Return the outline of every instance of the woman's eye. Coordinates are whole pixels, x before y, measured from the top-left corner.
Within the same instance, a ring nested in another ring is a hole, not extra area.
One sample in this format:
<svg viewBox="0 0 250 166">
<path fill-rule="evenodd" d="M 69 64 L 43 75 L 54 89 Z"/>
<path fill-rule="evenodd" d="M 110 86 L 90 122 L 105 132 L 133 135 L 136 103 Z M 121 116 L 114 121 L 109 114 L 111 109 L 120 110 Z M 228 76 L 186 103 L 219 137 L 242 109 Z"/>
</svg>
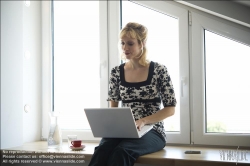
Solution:
<svg viewBox="0 0 250 166">
<path fill-rule="evenodd" d="M 127 43 L 128 46 L 133 46 L 133 43 Z M 121 42 L 122 47 L 124 44 L 125 46 L 125 42 Z"/>
</svg>

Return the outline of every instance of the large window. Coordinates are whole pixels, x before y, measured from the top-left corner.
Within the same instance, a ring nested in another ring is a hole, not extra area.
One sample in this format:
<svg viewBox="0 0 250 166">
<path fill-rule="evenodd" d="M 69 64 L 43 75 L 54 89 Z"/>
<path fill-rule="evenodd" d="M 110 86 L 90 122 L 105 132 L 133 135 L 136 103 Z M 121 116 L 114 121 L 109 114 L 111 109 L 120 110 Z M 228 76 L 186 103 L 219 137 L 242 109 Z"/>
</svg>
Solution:
<svg viewBox="0 0 250 166">
<path fill-rule="evenodd" d="M 118 52 L 117 46 L 118 36 L 121 20 L 123 25 L 127 22 L 131 21 L 136 21 L 146 25 L 149 30 L 149 38 L 148 42 L 149 52 L 149 60 L 159 62 L 166 65 L 171 75 L 175 90 L 178 103 L 175 116 L 168 118 L 165 122 L 166 129 L 169 133 L 168 139 L 170 143 L 189 143 L 189 118 L 187 118 L 189 110 L 188 105 L 188 79 L 187 46 L 185 43 L 188 35 L 187 26 L 186 10 L 171 5 L 165 6 L 165 2 L 159 2 L 155 4 L 151 2 L 144 2 L 139 5 L 131 2 L 122 2 L 122 20 L 112 18 L 112 21 L 107 21 L 110 27 L 107 31 L 103 30 L 105 19 L 104 14 L 105 2 L 100 3 L 96 1 L 90 2 L 85 1 L 79 2 L 74 1 L 72 2 L 54 1 L 53 4 L 54 55 L 53 96 L 54 106 L 53 104 L 54 111 L 61 113 L 60 122 L 64 135 L 71 133 L 91 132 L 83 110 L 86 107 L 107 107 L 108 74 L 111 68 L 115 65 L 119 65 L 117 59 L 120 59 L 119 55 L 111 52 Z M 110 20 L 115 13 L 119 14 L 119 1 L 110 1 L 109 4 Z M 107 59 L 103 58 L 103 53 L 100 49 L 103 47 L 109 48 L 109 63 L 107 63 Z M 132 7 L 137 13 L 133 20 L 131 20 L 129 13 Z M 180 75 L 186 80 L 185 85 L 180 79 Z M 109 37 L 104 38 L 103 34 L 107 34 L 109 31 Z M 117 27 L 117 30 L 113 31 L 111 29 Z M 143 17 L 146 13 L 149 17 Z M 180 63 L 184 63 L 181 68 Z M 182 62 L 179 58 L 182 57 Z"/>
<path fill-rule="evenodd" d="M 100 80 L 99 67 L 100 61 L 99 42 L 100 38 L 99 33 L 99 5 L 98 1 L 73 1 L 75 2 L 67 1 L 54 1 L 54 112 L 60 112 L 60 121 L 62 129 L 90 129 L 88 122 L 84 114 L 83 108 L 96 107 L 100 107 L 100 97 Z"/>
<path fill-rule="evenodd" d="M 51 102 L 51 110 L 61 112 L 60 120 L 63 131 L 63 139 L 68 134 L 77 134 L 79 139 L 88 140 L 94 139 L 84 114 L 83 107 L 108 107 L 107 97 L 108 93 L 108 81 L 110 70 L 121 62 L 117 45 L 119 30 L 128 22 L 134 21 L 146 25 L 149 31 L 147 46 L 149 50 L 148 59 L 164 64 L 168 69 L 173 82 L 178 103 L 175 116 L 165 119 L 165 127 L 167 131 L 168 143 L 206 145 L 219 145 L 250 146 L 249 112 L 250 80 L 248 76 L 250 55 L 250 29 L 212 15 L 178 4 L 173 1 L 137 1 L 54 1 L 52 17 L 54 39 L 52 43 L 54 59 L 53 66 L 44 58 L 44 80 L 49 81 L 48 77 L 53 78 L 51 86 L 45 85 L 45 96 L 43 119 L 45 129 L 48 122 L 49 103 Z M 47 137 L 46 129 L 43 133 L 43 138 Z M 48 72 L 49 67 L 53 72 Z"/>
<path fill-rule="evenodd" d="M 137 1 L 121 1 L 121 27 L 123 27 L 129 22 L 136 22 L 140 23 L 144 25 L 148 28 L 148 38 L 146 43 L 148 50 L 148 60 L 157 62 L 162 64 L 166 66 L 170 74 L 173 84 L 177 100 L 176 110 L 174 116 L 168 118 L 164 120 L 165 129 L 168 133 L 168 139 L 169 143 L 189 143 L 189 118 L 188 116 L 189 108 L 184 105 L 189 102 L 188 91 L 188 82 L 185 82 L 188 78 L 189 73 L 188 68 L 188 59 L 187 46 L 184 42 L 188 39 L 187 22 L 187 18 L 182 16 L 187 15 L 187 11 L 176 7 L 169 4 L 167 6 L 165 2 L 158 2 L 156 3 L 144 1 L 145 2 Z M 180 26 L 184 24 L 184 26 Z"/>
<path fill-rule="evenodd" d="M 193 111 L 192 121 L 193 127 L 193 137 L 192 139 L 195 144 L 221 145 L 250 146 L 250 135 L 249 106 L 248 102 L 250 99 L 249 95 L 250 91 L 249 87 L 250 79 L 248 78 L 250 54 L 250 31 L 246 28 L 229 22 L 225 23 L 217 18 L 212 19 L 194 12 L 193 11 L 192 16 L 192 63 L 191 77 L 193 81 L 192 86 L 192 94 L 193 104 L 192 102 Z"/>
<path fill-rule="evenodd" d="M 250 115 L 250 106 L 248 102 L 250 99 L 250 77 L 248 77 L 250 69 L 249 62 L 250 64 L 250 47 L 244 44 L 225 37 L 209 31 L 205 30 L 204 34 L 205 52 L 205 63 L 206 85 L 205 89 L 206 97 L 206 133 L 229 133 L 250 134 L 250 123 L 249 119 Z"/>
<path fill-rule="evenodd" d="M 52 53 L 53 59 L 52 64 L 53 68 L 53 84 L 52 95 L 53 93 L 52 104 L 52 111 L 60 113 L 59 121 L 63 134 L 63 138 L 66 138 L 67 134 L 77 133 L 79 139 L 92 139 L 89 124 L 84 112 L 84 108 L 93 108 L 108 107 L 108 102 L 104 99 L 107 98 L 108 85 L 107 50 L 107 43 L 106 24 L 102 24 L 102 22 L 107 22 L 105 15 L 106 10 L 105 6 L 107 2 L 91 1 L 52 1 L 52 25 L 53 49 Z"/>
<path fill-rule="evenodd" d="M 148 28 L 149 33 L 148 34 L 147 46 L 148 50 L 148 59 L 163 64 L 167 67 L 171 77 L 175 92 L 177 100 L 177 104 L 176 108 L 175 115 L 171 117 L 164 121 L 166 131 L 180 131 L 180 110 L 179 81 L 179 44 L 178 19 L 159 12 L 128 1 L 122 1 L 122 28 L 129 22 L 136 22 L 140 23 L 144 25 Z M 131 13 L 131 10 L 135 12 Z"/>
</svg>

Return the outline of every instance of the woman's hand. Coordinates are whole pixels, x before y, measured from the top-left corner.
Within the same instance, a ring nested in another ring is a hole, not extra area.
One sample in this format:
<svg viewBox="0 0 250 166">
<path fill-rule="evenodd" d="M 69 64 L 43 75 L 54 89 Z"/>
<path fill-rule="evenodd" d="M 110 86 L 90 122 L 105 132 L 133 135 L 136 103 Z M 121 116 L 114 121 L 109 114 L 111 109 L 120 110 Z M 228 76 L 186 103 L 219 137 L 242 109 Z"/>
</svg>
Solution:
<svg viewBox="0 0 250 166">
<path fill-rule="evenodd" d="M 165 107 L 161 110 L 160 110 L 156 113 L 152 115 L 145 117 L 136 121 L 135 123 L 138 130 L 140 131 L 143 126 L 147 124 L 153 124 L 163 120 L 166 118 L 171 116 L 174 115 L 175 111 L 175 107 L 173 106 L 169 107 Z"/>
<path fill-rule="evenodd" d="M 145 121 L 142 119 L 140 119 L 135 122 L 135 123 L 138 130 L 140 131 L 143 126 L 145 125 Z"/>
</svg>

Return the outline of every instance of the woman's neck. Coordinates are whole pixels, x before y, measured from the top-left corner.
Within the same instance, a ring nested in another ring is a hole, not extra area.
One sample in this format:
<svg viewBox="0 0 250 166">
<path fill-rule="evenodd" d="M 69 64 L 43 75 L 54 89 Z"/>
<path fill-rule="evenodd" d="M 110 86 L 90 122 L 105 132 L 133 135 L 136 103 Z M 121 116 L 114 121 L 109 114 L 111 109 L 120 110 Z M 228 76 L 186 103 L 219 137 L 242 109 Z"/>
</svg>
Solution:
<svg viewBox="0 0 250 166">
<path fill-rule="evenodd" d="M 139 62 L 140 61 L 133 60 L 131 60 L 128 62 L 131 67 L 135 69 L 143 67 Z"/>
<path fill-rule="evenodd" d="M 137 69 L 145 67 L 146 67 L 148 66 L 144 66 L 139 63 L 139 60 L 131 60 L 127 62 L 128 66 L 133 69 Z"/>
</svg>

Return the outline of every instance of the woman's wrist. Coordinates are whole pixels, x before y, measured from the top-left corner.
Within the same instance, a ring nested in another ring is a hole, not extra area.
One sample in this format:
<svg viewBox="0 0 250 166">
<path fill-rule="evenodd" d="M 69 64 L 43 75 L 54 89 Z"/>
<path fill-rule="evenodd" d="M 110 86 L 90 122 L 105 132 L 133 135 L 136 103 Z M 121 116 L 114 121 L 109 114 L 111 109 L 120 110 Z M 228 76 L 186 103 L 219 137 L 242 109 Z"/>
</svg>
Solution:
<svg viewBox="0 0 250 166">
<path fill-rule="evenodd" d="M 148 122 L 146 118 L 147 117 L 141 119 L 141 121 L 142 121 L 144 125 L 148 124 Z"/>
</svg>

